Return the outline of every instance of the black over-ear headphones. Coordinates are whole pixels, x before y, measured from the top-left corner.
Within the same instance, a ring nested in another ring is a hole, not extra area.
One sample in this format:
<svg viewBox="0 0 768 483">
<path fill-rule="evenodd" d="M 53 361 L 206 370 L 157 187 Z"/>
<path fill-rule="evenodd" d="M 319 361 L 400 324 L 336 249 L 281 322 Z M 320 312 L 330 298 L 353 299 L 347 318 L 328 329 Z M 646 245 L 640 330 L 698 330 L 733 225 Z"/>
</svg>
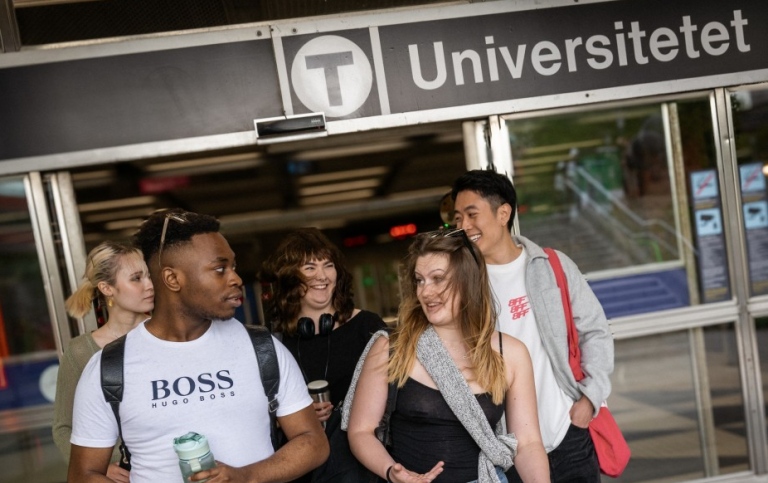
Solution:
<svg viewBox="0 0 768 483">
<path fill-rule="evenodd" d="M 299 317 L 297 329 L 299 337 L 306 340 L 315 337 L 315 325 L 313 320 L 308 317 Z M 331 334 L 335 323 L 336 317 L 331 314 L 325 313 L 320 316 L 319 323 L 319 336 L 327 336 Z"/>
</svg>

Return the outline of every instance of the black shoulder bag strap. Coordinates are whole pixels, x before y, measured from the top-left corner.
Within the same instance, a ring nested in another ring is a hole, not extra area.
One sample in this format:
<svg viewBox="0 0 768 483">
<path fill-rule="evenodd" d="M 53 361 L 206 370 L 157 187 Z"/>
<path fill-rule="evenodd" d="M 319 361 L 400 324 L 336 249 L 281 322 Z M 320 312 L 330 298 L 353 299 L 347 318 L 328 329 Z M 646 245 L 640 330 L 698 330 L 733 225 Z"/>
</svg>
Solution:
<svg viewBox="0 0 768 483">
<path fill-rule="evenodd" d="M 246 328 L 251 339 L 257 359 L 264 391 L 268 400 L 268 406 L 270 421 L 270 434 L 272 445 L 276 452 L 279 448 L 276 413 L 279 403 L 277 399 L 277 395 L 279 388 L 280 377 L 279 368 L 276 351 L 271 334 L 266 327 L 249 325 Z"/>
<path fill-rule="evenodd" d="M 388 389 L 387 402 L 385 411 L 376 430 L 377 437 L 385 447 L 390 447 L 392 443 L 390 429 L 390 424 L 391 416 L 395 408 L 398 390 L 396 383 L 388 383 Z"/>
<path fill-rule="evenodd" d="M 102 391 L 106 401 L 110 404 L 116 419 L 120 438 L 120 444 L 119 448 L 121 455 L 119 463 L 120 467 L 130 471 L 131 467 L 130 459 L 131 455 L 123 439 L 121 425 L 121 421 L 119 411 L 119 407 L 123 397 L 123 365 L 126 336 L 125 335 L 108 344 L 103 348 L 101 358 L 101 379 Z"/>
<path fill-rule="evenodd" d="M 377 438 L 386 447 L 390 447 L 392 443 L 390 429 L 390 423 L 391 415 L 395 411 L 398 389 L 397 384 L 393 382 L 388 384 L 387 400 L 384 414 L 383 414 L 378 426 L 375 431 Z M 391 326 L 386 328 L 387 331 L 391 334 L 392 330 Z"/>
</svg>

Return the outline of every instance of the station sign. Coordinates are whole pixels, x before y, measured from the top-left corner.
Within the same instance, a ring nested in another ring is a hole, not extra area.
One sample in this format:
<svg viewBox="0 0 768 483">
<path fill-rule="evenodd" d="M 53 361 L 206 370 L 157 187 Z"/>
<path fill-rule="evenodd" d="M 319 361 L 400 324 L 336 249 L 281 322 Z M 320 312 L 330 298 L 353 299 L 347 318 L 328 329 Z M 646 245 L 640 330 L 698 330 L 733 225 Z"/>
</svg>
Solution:
<svg viewBox="0 0 768 483">
<path fill-rule="evenodd" d="M 626 0 L 421 21 L 283 37 L 286 67 L 295 113 L 323 111 L 329 119 L 344 119 L 458 107 L 577 92 L 592 92 L 603 89 L 709 76 L 768 68 L 768 57 L 762 54 L 768 46 L 768 12 L 762 0 L 739 0 L 719 2 L 648 0 Z"/>
<path fill-rule="evenodd" d="M 273 25 L 233 26 L 220 30 L 12 53 L 0 56 L 0 91 L 10 93 L 0 105 L 0 124 L 3 128 L 0 161 L 68 154 L 67 161 L 80 162 L 77 153 L 89 152 L 89 163 L 118 160 L 106 148 L 137 145 L 138 154 L 122 150 L 125 159 L 157 155 L 159 142 L 173 147 L 172 154 L 201 151 L 200 145 L 180 145 L 180 140 L 203 139 L 207 149 L 247 145 L 254 119 L 324 112 L 330 133 L 479 117 L 528 110 L 696 90 L 768 80 L 768 11 L 763 0 L 730 0 L 726 2 L 691 0 L 625 0 L 578 2 L 523 0 L 514 2 L 487 2 L 280 21 Z"/>
</svg>

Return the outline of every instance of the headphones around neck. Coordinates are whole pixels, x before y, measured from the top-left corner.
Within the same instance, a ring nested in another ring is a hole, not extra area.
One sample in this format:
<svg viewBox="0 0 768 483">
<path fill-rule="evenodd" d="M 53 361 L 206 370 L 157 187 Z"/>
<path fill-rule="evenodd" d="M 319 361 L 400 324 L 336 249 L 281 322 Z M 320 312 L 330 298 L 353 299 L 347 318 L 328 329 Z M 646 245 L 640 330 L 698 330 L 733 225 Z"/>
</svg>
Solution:
<svg viewBox="0 0 768 483">
<path fill-rule="evenodd" d="M 298 321 L 297 330 L 300 338 L 305 340 L 312 339 L 315 335 L 315 323 L 310 317 L 301 317 Z M 319 323 L 319 336 L 327 336 L 331 334 L 337 317 L 336 315 L 325 313 L 320 316 Z"/>
</svg>

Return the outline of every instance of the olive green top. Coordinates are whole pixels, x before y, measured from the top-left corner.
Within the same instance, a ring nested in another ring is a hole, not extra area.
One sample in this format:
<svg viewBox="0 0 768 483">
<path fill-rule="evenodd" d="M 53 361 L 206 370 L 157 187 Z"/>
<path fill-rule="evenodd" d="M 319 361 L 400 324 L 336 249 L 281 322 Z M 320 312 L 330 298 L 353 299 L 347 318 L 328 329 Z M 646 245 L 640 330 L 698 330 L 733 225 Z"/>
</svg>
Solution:
<svg viewBox="0 0 768 483">
<path fill-rule="evenodd" d="M 52 429 L 54 442 L 63 454 L 66 460 L 69 461 L 71 448 L 70 441 L 72 426 L 72 419 L 74 400 L 77 384 L 86 365 L 93 355 L 101 350 L 93 338 L 91 333 L 85 333 L 71 340 L 61 359 L 58 374 L 54 410 L 53 428 Z M 119 461 L 119 452 L 116 446 L 112 456 L 111 462 Z"/>
</svg>

